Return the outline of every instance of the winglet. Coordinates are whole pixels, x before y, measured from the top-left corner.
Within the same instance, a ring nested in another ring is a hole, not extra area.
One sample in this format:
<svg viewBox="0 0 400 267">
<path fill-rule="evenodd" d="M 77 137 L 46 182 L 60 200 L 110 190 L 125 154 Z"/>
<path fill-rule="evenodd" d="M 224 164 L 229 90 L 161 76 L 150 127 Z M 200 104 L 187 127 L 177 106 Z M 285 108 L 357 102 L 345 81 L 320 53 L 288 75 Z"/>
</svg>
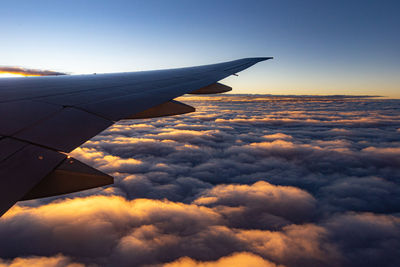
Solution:
<svg viewBox="0 0 400 267">
<path fill-rule="evenodd" d="M 255 63 L 265 61 L 270 59 L 274 59 L 274 57 L 256 57 L 252 58 L 248 58 L 255 61 L 257 62 Z"/>
</svg>

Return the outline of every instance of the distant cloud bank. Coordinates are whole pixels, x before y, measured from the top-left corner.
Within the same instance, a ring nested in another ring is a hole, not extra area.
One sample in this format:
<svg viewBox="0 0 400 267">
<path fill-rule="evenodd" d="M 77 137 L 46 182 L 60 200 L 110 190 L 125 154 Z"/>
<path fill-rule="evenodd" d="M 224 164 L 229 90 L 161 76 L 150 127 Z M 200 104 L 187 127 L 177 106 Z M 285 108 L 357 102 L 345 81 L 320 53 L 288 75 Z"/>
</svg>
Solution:
<svg viewBox="0 0 400 267">
<path fill-rule="evenodd" d="M 10 67 L 0 66 L 0 75 L 1 73 L 12 74 L 17 74 L 27 76 L 47 76 L 62 75 L 66 75 L 66 73 L 59 72 L 47 70 L 27 69 L 28 68 L 14 67 Z"/>
<path fill-rule="evenodd" d="M 198 111 L 188 115 L 156 119 L 120 122 L 73 151 L 71 155 L 115 177 L 115 186 L 90 190 L 62 197 L 23 202 L 9 210 L 0 220 L 0 266 L 40 265 L 51 266 L 244 266 L 398 266 L 400 245 L 400 101 L 353 98 L 322 98 L 243 96 L 230 95 L 213 97 L 183 97 L 179 99 L 196 107 Z"/>
</svg>

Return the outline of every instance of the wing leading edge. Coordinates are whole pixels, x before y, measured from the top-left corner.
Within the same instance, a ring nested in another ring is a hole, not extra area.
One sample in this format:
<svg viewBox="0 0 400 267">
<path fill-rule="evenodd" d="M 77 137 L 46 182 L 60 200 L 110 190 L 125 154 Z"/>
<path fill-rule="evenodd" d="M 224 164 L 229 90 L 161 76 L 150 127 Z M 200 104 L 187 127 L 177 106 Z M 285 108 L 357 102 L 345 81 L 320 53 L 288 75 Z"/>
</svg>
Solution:
<svg viewBox="0 0 400 267">
<path fill-rule="evenodd" d="M 152 71 L 109 74 L 40 77 L 18 79 L 0 79 L 0 152 L 0 216 L 18 201 L 69 193 L 109 184 L 113 182 L 111 177 L 96 170 L 74 159 L 67 157 L 68 153 L 119 120 L 173 115 L 193 112 L 195 109 L 172 99 L 187 93 L 202 94 L 227 92 L 230 88 L 217 82 L 222 79 L 241 71 L 257 63 L 271 58 L 248 58 L 217 64 L 186 68 Z"/>
</svg>

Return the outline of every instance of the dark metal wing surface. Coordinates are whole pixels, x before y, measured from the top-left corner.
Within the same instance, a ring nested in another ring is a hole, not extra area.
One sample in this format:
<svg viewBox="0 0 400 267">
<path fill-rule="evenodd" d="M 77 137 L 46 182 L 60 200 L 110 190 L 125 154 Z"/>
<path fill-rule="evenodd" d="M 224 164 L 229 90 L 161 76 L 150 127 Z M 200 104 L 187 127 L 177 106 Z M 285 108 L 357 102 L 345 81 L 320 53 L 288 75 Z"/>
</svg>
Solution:
<svg viewBox="0 0 400 267">
<path fill-rule="evenodd" d="M 104 185 L 112 184 L 113 178 L 67 156 L 68 153 L 119 120 L 137 118 L 145 118 L 181 114 L 194 111 L 191 107 L 172 99 L 188 93 L 202 94 L 226 92 L 230 88 L 217 82 L 222 79 L 245 69 L 259 62 L 271 58 L 248 58 L 223 63 L 185 68 L 125 73 L 15 78 L 5 78 L 0 80 L 0 216 L 18 201 L 73 192 Z"/>
</svg>

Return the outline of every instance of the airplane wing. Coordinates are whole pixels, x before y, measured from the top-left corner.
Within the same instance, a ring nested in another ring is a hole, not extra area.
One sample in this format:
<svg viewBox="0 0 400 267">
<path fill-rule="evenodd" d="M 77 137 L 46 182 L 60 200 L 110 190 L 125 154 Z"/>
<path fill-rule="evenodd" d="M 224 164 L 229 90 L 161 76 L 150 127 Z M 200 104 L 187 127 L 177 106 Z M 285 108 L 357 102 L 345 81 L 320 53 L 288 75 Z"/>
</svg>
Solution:
<svg viewBox="0 0 400 267">
<path fill-rule="evenodd" d="M 16 78 L 0 79 L 0 216 L 18 201 L 69 193 L 113 183 L 113 178 L 68 156 L 69 152 L 120 120 L 148 118 L 188 113 L 195 109 L 172 99 L 188 93 L 201 94 L 228 92 L 231 88 L 216 82 L 222 79 L 245 69 L 259 62 L 270 58 L 247 58 L 229 62 L 186 68 L 124 73 Z"/>
</svg>

